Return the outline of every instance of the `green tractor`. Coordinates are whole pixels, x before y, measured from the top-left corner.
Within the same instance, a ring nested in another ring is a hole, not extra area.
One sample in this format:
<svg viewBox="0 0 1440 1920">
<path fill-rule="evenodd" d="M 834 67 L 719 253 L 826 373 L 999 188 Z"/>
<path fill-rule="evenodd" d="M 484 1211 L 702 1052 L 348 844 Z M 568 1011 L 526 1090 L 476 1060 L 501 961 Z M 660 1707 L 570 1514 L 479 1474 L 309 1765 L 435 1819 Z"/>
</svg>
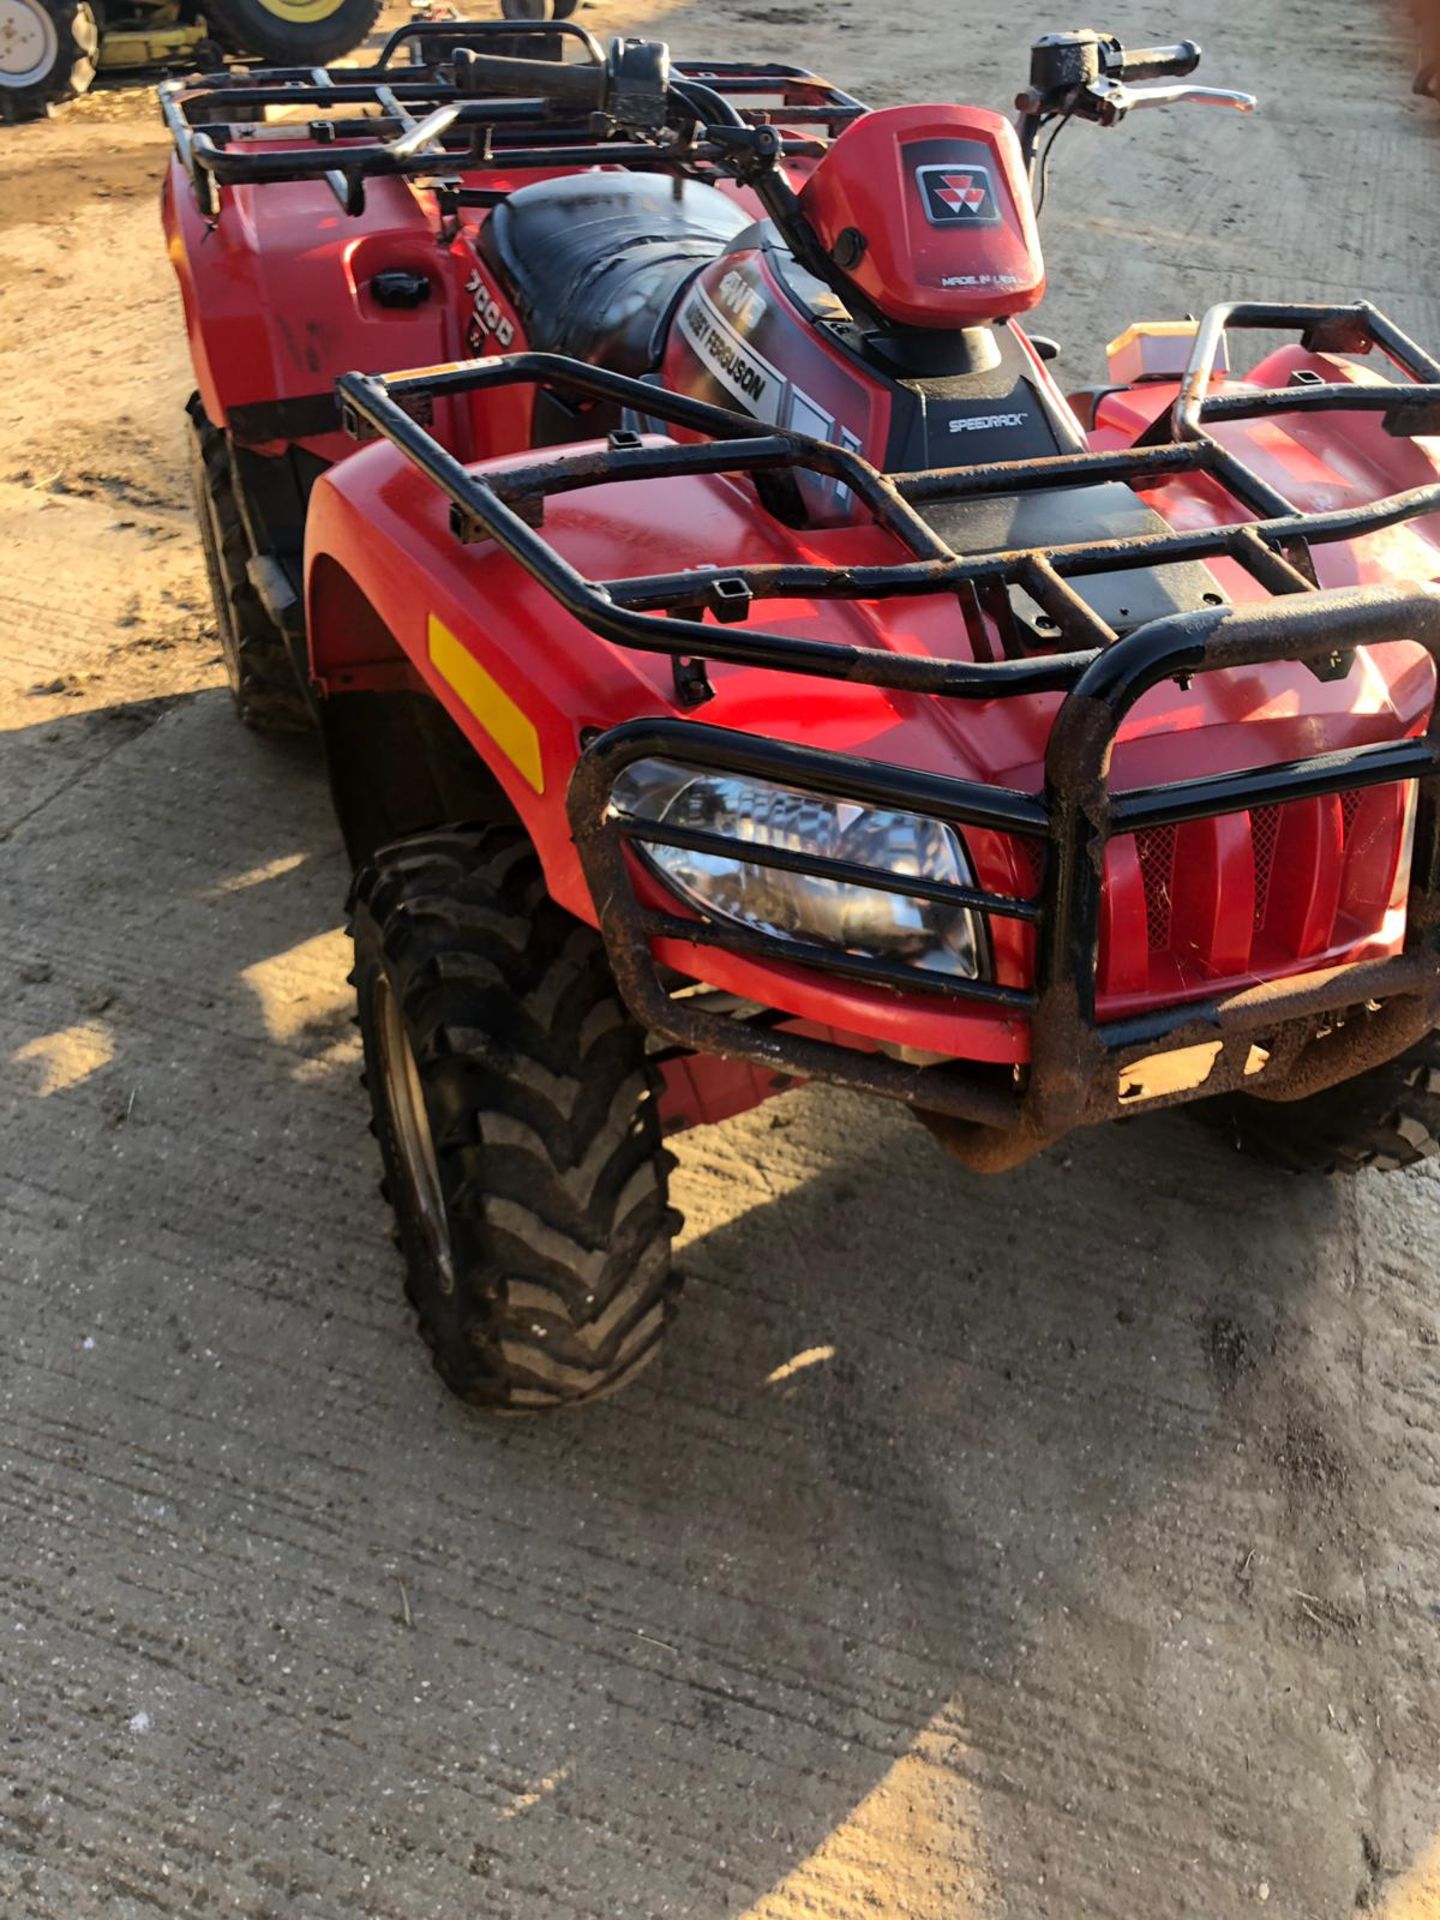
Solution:
<svg viewBox="0 0 1440 1920">
<path fill-rule="evenodd" d="M 0 121 L 35 119 L 88 90 L 99 71 L 182 65 L 217 69 L 230 54 L 250 57 L 274 66 L 323 66 L 356 48 L 374 28 L 383 0 L 115 0 L 108 7 L 103 0 L 0 0 Z"/>
</svg>

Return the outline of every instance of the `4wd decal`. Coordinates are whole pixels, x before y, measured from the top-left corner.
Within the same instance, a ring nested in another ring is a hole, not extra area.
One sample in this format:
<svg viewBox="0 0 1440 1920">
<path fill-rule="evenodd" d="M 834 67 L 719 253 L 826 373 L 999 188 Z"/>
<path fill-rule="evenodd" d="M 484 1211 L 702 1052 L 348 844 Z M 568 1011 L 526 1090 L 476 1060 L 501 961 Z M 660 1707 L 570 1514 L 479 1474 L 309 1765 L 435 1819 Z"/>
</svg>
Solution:
<svg viewBox="0 0 1440 1920">
<path fill-rule="evenodd" d="M 987 168 L 977 164 L 952 163 L 917 167 L 915 176 L 929 221 L 935 225 L 973 224 L 996 225 L 1001 219 Z"/>
<path fill-rule="evenodd" d="M 514 342 L 514 324 L 503 312 L 491 288 L 478 268 L 471 271 L 464 288 L 472 297 L 472 309 L 466 332 L 466 342 L 472 356 L 480 356 L 492 340 L 500 351 L 507 351 Z"/>
<path fill-rule="evenodd" d="M 768 309 L 764 295 L 740 272 L 732 269 L 720 280 L 717 291 L 722 304 L 734 317 L 740 328 L 748 335 L 763 321 Z"/>
</svg>

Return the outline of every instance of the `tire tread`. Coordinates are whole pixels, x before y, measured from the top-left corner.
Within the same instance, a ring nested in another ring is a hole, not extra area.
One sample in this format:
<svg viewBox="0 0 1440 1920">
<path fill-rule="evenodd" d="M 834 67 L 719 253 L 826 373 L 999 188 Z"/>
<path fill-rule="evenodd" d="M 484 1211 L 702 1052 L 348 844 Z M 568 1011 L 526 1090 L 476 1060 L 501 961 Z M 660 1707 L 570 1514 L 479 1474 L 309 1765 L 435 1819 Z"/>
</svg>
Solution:
<svg viewBox="0 0 1440 1920">
<path fill-rule="evenodd" d="M 408 1289 L 438 1370 L 451 1388 L 473 1403 L 511 1412 L 572 1404 L 607 1394 L 654 1358 L 674 1308 L 678 1284 L 670 1269 L 670 1242 L 679 1220 L 667 1203 L 669 1156 L 660 1143 L 657 1072 L 647 1059 L 645 1035 L 621 1004 L 599 937 L 549 900 L 533 848 L 517 828 L 439 829 L 380 851 L 353 885 L 351 908 L 369 1083 L 391 1196 L 407 1192 L 387 1114 L 367 982 L 384 966 L 399 1000 L 422 1078 L 451 1229 L 455 1294 L 441 1301 L 423 1238 L 398 1207 L 409 1270 Z"/>
</svg>

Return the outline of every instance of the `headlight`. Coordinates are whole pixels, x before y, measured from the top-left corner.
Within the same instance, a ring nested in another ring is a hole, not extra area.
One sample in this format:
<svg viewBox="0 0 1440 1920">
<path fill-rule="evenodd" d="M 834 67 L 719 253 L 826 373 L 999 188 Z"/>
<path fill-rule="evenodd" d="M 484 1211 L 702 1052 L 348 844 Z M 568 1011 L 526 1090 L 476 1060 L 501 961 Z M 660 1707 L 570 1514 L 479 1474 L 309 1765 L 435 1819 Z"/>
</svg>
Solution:
<svg viewBox="0 0 1440 1920">
<path fill-rule="evenodd" d="M 648 843 L 639 837 L 645 859 L 677 893 L 709 914 L 777 936 L 975 979 L 984 972 L 984 939 L 980 919 L 971 909 L 747 861 L 743 858 Z M 858 863 L 882 873 L 973 886 L 972 872 L 959 836 L 950 826 L 933 818 L 893 809 L 876 809 L 739 775 L 698 772 L 656 759 L 633 763 L 615 784 L 614 809 L 634 820 L 715 833 L 736 841 Z"/>
</svg>

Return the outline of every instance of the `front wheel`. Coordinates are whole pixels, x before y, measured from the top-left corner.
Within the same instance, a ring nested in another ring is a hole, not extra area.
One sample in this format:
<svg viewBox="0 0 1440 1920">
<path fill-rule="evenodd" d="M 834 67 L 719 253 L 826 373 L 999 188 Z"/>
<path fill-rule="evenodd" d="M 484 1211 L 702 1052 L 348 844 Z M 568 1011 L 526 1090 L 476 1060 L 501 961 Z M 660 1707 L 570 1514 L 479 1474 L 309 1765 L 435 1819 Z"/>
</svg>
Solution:
<svg viewBox="0 0 1440 1920">
<path fill-rule="evenodd" d="M 19 121 L 45 117 L 55 105 L 84 93 L 93 83 L 98 63 L 100 30 L 96 9 L 86 0 L 0 0 L 0 121 Z"/>
<path fill-rule="evenodd" d="M 538 858 L 520 829 L 503 826 L 431 831 L 384 848 L 356 879 L 352 897 L 356 992 L 374 1122 L 408 1272 L 407 1289 L 438 1371 L 449 1387 L 472 1404 L 498 1411 L 537 1411 L 591 1400 L 624 1384 L 654 1357 L 672 1314 L 678 1284 L 670 1273 L 670 1242 L 678 1220 L 666 1204 L 669 1157 L 660 1144 L 657 1071 L 647 1058 L 646 1036 L 621 1003 L 600 938 L 548 899 Z"/>
<path fill-rule="evenodd" d="M 1397 1058 L 1328 1089 L 1293 1102 L 1267 1102 L 1246 1094 L 1223 1095 L 1195 1110 L 1226 1133 L 1239 1151 L 1296 1172 L 1342 1174 L 1365 1170 L 1394 1171 L 1440 1156 L 1440 1032 L 1433 1032 Z"/>
</svg>

